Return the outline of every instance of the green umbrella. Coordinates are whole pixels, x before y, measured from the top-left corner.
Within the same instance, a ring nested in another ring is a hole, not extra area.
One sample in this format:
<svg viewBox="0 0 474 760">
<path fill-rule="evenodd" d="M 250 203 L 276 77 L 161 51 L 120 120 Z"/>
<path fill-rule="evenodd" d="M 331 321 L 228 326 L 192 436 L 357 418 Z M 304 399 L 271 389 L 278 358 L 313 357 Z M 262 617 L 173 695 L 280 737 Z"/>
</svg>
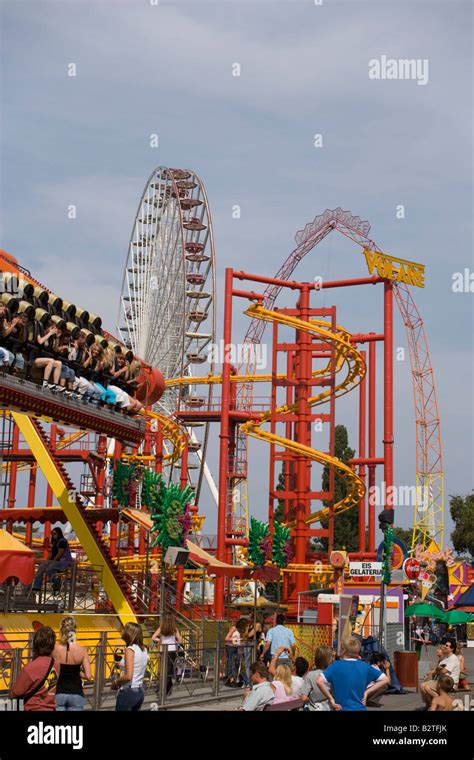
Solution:
<svg viewBox="0 0 474 760">
<path fill-rule="evenodd" d="M 451 610 L 444 614 L 443 621 L 449 624 L 453 625 L 466 623 L 470 622 L 474 622 L 474 615 L 458 610 Z"/>
<path fill-rule="evenodd" d="M 444 620 L 445 613 L 433 604 L 429 603 L 416 603 L 409 606 L 405 609 L 405 617 L 409 617 L 413 616 L 418 617 L 436 617 Z"/>
</svg>

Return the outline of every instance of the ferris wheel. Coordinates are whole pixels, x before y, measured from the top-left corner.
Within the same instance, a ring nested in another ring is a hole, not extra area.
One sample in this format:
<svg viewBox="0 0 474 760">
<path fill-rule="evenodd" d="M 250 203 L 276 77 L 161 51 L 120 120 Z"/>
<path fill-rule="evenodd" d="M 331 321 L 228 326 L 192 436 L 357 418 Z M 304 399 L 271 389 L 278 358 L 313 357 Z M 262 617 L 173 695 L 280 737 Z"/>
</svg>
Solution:
<svg viewBox="0 0 474 760">
<path fill-rule="evenodd" d="M 192 379 L 196 366 L 208 362 L 208 371 L 212 373 L 214 368 L 208 349 L 215 341 L 216 324 L 215 303 L 215 256 L 211 216 L 204 186 L 197 174 L 188 170 L 157 167 L 147 181 L 139 203 L 131 235 L 123 277 L 117 330 L 124 343 L 138 356 L 161 371 L 165 379 L 189 377 L 191 383 L 177 385 L 167 389 L 156 406 L 167 416 L 175 414 L 179 409 L 209 405 L 211 400 L 212 384 L 197 396 L 193 393 Z M 186 422 L 190 436 L 188 471 L 198 499 L 203 477 L 207 478 L 213 497 L 217 492 L 205 460 L 210 423 Z"/>
</svg>

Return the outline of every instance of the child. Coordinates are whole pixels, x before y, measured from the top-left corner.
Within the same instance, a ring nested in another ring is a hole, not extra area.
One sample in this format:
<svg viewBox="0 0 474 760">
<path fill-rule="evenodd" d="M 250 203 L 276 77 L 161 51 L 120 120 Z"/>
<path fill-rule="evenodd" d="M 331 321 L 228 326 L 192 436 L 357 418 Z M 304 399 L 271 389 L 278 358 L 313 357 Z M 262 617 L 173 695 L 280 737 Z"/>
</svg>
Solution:
<svg viewBox="0 0 474 760">
<path fill-rule="evenodd" d="M 316 684 L 323 695 L 328 700 L 332 710 L 355 711 L 365 711 L 367 700 L 384 685 L 389 683 L 387 676 L 379 670 L 360 659 L 360 653 L 361 645 L 359 640 L 350 635 L 341 642 L 341 649 L 342 659 L 338 660 L 327 667 L 316 679 Z"/>
<path fill-rule="evenodd" d="M 453 701 L 449 694 L 452 690 L 454 685 L 453 679 L 447 675 L 440 675 L 437 682 L 437 696 L 434 697 L 429 708 L 430 711 L 453 711 Z"/>
</svg>

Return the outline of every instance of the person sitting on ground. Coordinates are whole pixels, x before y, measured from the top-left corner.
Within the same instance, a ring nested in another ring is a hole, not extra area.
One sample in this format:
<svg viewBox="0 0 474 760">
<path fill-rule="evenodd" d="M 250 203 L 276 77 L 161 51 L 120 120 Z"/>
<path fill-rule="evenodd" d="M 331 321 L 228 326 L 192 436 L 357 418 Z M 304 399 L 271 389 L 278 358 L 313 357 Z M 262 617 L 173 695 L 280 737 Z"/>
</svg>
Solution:
<svg viewBox="0 0 474 760">
<path fill-rule="evenodd" d="M 345 711 L 366 711 L 366 700 L 384 684 L 388 682 L 387 676 L 364 661 L 360 659 L 361 642 L 352 635 L 343 639 L 341 646 L 342 659 L 335 661 L 318 676 L 316 680 L 317 685 L 330 704 L 333 709 Z M 332 693 L 328 687 L 332 686 Z M 373 681 L 373 686 L 369 686 Z"/>
<path fill-rule="evenodd" d="M 370 664 L 379 671 L 387 676 L 388 682 L 378 687 L 367 700 L 367 707 L 382 707 L 380 700 L 381 696 L 386 692 L 389 687 L 391 682 L 390 667 L 390 663 L 381 653 L 372 653 L 370 660 Z M 373 682 L 370 682 L 368 689 L 373 686 Z"/>
<path fill-rule="evenodd" d="M 293 693 L 291 667 L 287 664 L 280 664 L 276 667 L 273 680 L 270 685 L 274 692 L 275 696 L 273 704 L 278 704 L 290 701 L 296 698 L 296 695 Z"/>
<path fill-rule="evenodd" d="M 450 676 L 441 674 L 438 679 L 437 684 L 437 693 L 432 700 L 428 711 L 453 711 L 453 700 L 448 694 L 453 690 L 454 682 Z"/>
<path fill-rule="evenodd" d="M 446 639 L 441 646 L 437 650 L 437 655 L 441 655 L 437 666 L 433 672 L 428 675 L 432 676 L 420 684 L 420 691 L 424 704 L 424 709 L 429 709 L 432 701 L 438 694 L 437 681 L 441 675 L 449 675 L 453 680 L 454 688 L 457 688 L 459 682 L 460 668 L 460 663 L 456 653 L 456 642 L 452 639 Z"/>
<path fill-rule="evenodd" d="M 322 692 L 317 684 L 317 679 L 325 669 L 327 669 L 334 659 L 334 650 L 327 646 L 320 646 L 315 650 L 314 665 L 314 669 L 306 674 L 303 686 L 301 690 L 300 697 L 305 703 L 304 710 L 315 711 L 330 711 L 331 707 L 328 699 Z"/>
<path fill-rule="evenodd" d="M 56 687 L 60 666 L 53 656 L 56 639 L 56 635 L 50 627 L 42 626 L 34 633 L 32 645 L 33 655 L 32 661 L 23 667 L 17 679 L 11 689 L 11 697 L 23 700 L 23 711 L 56 711 Z"/>
<path fill-rule="evenodd" d="M 307 673 L 309 668 L 309 662 L 303 657 L 297 657 L 295 661 L 286 660 L 291 671 L 291 681 L 293 696 L 295 698 L 300 696 L 304 683 L 304 677 Z M 279 647 L 276 651 L 270 663 L 268 670 L 271 675 L 275 676 L 278 665 L 279 659 L 283 651 L 284 647 Z"/>
<path fill-rule="evenodd" d="M 255 662 L 250 666 L 252 689 L 247 694 L 240 710 L 245 711 L 262 711 L 264 707 L 273 703 L 275 698 L 275 693 L 270 684 L 267 678 L 267 671 L 265 665 L 261 662 Z"/>
<path fill-rule="evenodd" d="M 295 657 L 296 644 L 294 635 L 292 630 L 285 626 L 285 616 L 279 613 L 276 618 L 276 625 L 267 632 L 263 654 L 264 658 L 266 653 L 270 649 L 271 657 L 273 658 L 277 649 L 281 648 L 281 652 L 279 659 L 283 665 L 291 659 Z"/>
<path fill-rule="evenodd" d="M 438 668 L 446 653 L 444 646 L 441 643 L 436 649 L 437 663 L 435 667 L 427 671 L 420 686 L 420 693 L 422 698 L 425 703 L 425 707 L 420 709 L 426 709 L 426 707 L 430 705 L 431 701 L 437 694 L 437 681 L 439 676 L 442 672 L 442 668 Z"/>
<path fill-rule="evenodd" d="M 54 593 L 59 593 L 61 586 L 61 582 L 57 576 L 57 571 L 66 569 L 72 565 L 72 557 L 69 544 L 60 527 L 54 527 L 51 533 L 51 545 L 50 558 L 42 563 L 39 567 L 32 585 L 32 591 L 36 592 L 40 591 L 43 577 L 45 573 L 51 581 Z"/>
<path fill-rule="evenodd" d="M 309 663 L 307 659 L 299 655 L 294 662 L 294 666 L 292 670 L 292 686 L 294 695 L 299 697 L 301 695 L 305 681 L 305 677 L 309 671 Z"/>
</svg>

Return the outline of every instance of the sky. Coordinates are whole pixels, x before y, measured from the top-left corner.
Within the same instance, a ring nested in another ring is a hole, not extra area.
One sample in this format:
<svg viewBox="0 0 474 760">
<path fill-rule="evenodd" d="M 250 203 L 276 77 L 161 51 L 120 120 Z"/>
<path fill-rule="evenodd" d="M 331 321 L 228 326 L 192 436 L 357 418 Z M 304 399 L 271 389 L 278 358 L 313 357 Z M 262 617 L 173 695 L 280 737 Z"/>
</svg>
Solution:
<svg viewBox="0 0 474 760">
<path fill-rule="evenodd" d="M 327 208 L 343 207 L 371 223 L 370 235 L 385 252 L 426 264 L 426 287 L 413 293 L 425 323 L 436 378 L 443 445 L 446 496 L 472 490 L 473 433 L 472 292 L 453 292 L 453 274 L 474 271 L 472 256 L 472 9 L 469 2 L 429 0 L 358 2 L 279 0 L 202 2 L 105 0 L 3 1 L 1 5 L 2 78 L 0 219 L 4 247 L 54 292 L 103 316 L 105 328 L 115 331 L 123 269 L 137 205 L 147 177 L 157 165 L 193 168 L 204 182 L 210 202 L 216 245 L 218 326 L 222 325 L 223 280 L 226 266 L 272 275 L 295 247 L 294 234 Z M 415 425 L 408 353 L 403 361 L 395 362 L 395 483 L 412 485 L 415 477 Z M 334 232 L 302 261 L 295 275 L 301 280 L 366 276 L 367 269 L 359 248 Z M 321 293 L 322 305 L 338 305 L 338 322 L 353 332 L 382 329 L 381 291 L 353 289 Z M 267 508 L 267 451 L 264 443 L 251 442 L 250 513 L 262 519 Z M 370 79 L 369 60 L 418 59 L 428 77 L 425 85 L 414 79 Z M 353 394 L 337 405 L 337 421 L 348 426 L 350 444 L 357 449 L 357 397 Z M 206 533 L 215 531 L 215 507 L 206 491 L 201 509 L 207 516 Z M 235 341 L 245 334 L 247 319 L 235 311 Z M 409 507 L 397 512 L 397 524 L 410 527 L 413 511 Z M 403 324 L 397 316 L 395 346 L 407 348 Z M 217 474 L 217 428 L 210 447 L 209 464 Z M 382 430 L 377 426 L 377 454 L 381 454 Z M 451 528 L 446 497 L 446 542 Z M 149 145 L 152 134 L 159 134 L 158 148 Z M 68 206 L 76 206 L 76 219 L 68 218 Z M 233 206 L 240 205 L 240 219 L 233 218 Z M 281 297 L 280 305 L 291 305 L 291 297 Z M 315 134 L 321 135 L 322 146 L 315 147 Z M 77 76 L 67 76 L 74 63 Z"/>
</svg>

